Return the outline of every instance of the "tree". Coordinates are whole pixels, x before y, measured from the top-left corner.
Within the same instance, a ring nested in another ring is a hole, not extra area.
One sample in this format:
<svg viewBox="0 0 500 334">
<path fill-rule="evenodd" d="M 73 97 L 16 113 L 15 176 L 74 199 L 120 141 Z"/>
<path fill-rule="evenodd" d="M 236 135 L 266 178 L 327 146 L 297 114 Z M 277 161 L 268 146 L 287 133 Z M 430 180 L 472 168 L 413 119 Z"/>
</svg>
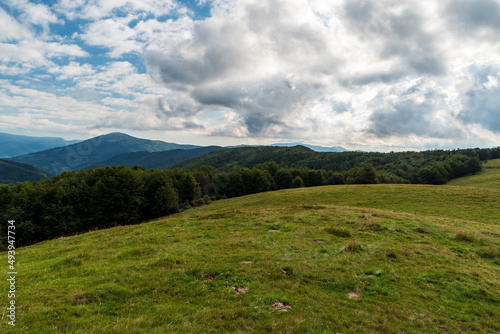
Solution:
<svg viewBox="0 0 500 334">
<path fill-rule="evenodd" d="M 304 183 L 301 177 L 300 176 L 296 176 L 292 181 L 291 185 L 293 189 L 294 188 L 297 188 L 304 187 Z"/>
<path fill-rule="evenodd" d="M 290 171 L 286 169 L 282 168 L 276 172 L 276 173 L 274 177 L 275 182 L 278 189 L 286 189 L 291 187 L 291 183 L 293 179 L 293 177 Z"/>
<path fill-rule="evenodd" d="M 376 171 L 372 165 L 367 163 L 363 163 L 360 167 L 355 167 L 350 170 L 347 175 L 347 184 L 376 184 L 377 182 Z"/>
</svg>

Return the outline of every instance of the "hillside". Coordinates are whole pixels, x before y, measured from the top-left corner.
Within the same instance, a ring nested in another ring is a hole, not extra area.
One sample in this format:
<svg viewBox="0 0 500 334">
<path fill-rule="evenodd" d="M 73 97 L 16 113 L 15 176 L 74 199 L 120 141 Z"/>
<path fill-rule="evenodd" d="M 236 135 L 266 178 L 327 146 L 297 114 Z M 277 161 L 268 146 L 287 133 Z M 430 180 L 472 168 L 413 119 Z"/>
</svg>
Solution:
<svg viewBox="0 0 500 334">
<path fill-rule="evenodd" d="M 447 184 L 450 185 L 460 186 L 477 187 L 482 187 L 500 189 L 500 159 L 495 159 L 489 161 L 483 165 L 483 171 L 477 174 L 473 175 L 466 176 L 452 180 Z"/>
<path fill-rule="evenodd" d="M 139 152 L 125 153 L 102 160 L 95 164 L 88 166 L 89 168 L 93 168 L 120 165 L 124 165 L 128 167 L 132 167 L 138 165 L 149 169 L 153 168 L 160 169 L 167 168 L 179 162 L 211 152 L 222 148 L 218 146 L 207 146 L 209 147 L 204 147 L 186 150 L 187 149 L 175 149 L 167 151 L 157 152 Z"/>
<path fill-rule="evenodd" d="M 245 168 L 252 168 L 270 162 L 275 162 L 279 167 L 293 169 L 312 169 L 356 174 L 355 169 L 367 164 L 373 166 L 378 173 L 379 183 L 443 184 L 452 179 L 481 171 L 480 161 L 500 153 L 498 149 L 433 150 L 418 152 L 392 152 L 388 153 L 370 152 L 316 152 L 303 146 L 287 147 L 260 147 L 245 147 L 219 150 L 175 164 L 173 168 L 192 169 L 207 165 L 219 168 L 229 164 Z"/>
<path fill-rule="evenodd" d="M 0 133 L 0 158 L 4 158 L 20 156 L 53 148 L 66 146 L 80 142 L 76 140 L 69 141 L 56 137 L 36 137 L 19 135 L 15 135 L 4 133 Z"/>
<path fill-rule="evenodd" d="M 265 332 L 288 333 L 494 333 L 500 331 L 500 233 L 499 189 L 400 185 L 374 185 L 370 186 L 330 186 L 269 192 L 220 201 L 145 224 L 108 229 L 49 241 L 17 250 L 18 272 L 23 273 L 19 288 L 15 332 L 4 321 L 0 322 L 0 331 L 6 333 L 28 332 L 37 333 L 261 333 Z M 7 293 L 0 295 L 0 303 L 7 305 Z"/>
<path fill-rule="evenodd" d="M 264 163 L 268 161 L 274 161 L 281 165 L 288 167 L 292 165 L 315 155 L 314 151 L 303 146 L 285 147 L 259 146 L 255 147 L 250 147 L 228 148 L 215 151 L 205 155 L 183 161 L 173 166 L 175 168 L 198 168 L 204 165 L 208 165 L 218 168 L 222 167 L 228 164 L 234 164 L 239 166 L 251 168 L 260 163 Z"/>
<path fill-rule="evenodd" d="M 110 158 L 119 154 L 144 151 L 149 152 L 158 152 L 176 149 L 187 149 L 198 148 L 198 146 L 173 144 L 155 140 L 140 139 L 121 133 L 113 133 L 100 136 L 71 145 L 64 147 L 51 149 L 45 151 L 8 159 L 13 161 L 32 165 L 39 168 L 47 171 L 53 174 L 57 174 L 63 171 L 74 170 L 78 170 L 97 163 L 102 160 Z"/>
<path fill-rule="evenodd" d="M 5 184 L 21 182 L 30 181 L 38 181 L 44 178 L 49 177 L 49 173 L 29 165 L 14 162 L 2 159 L 0 159 L 0 182 Z"/>
</svg>

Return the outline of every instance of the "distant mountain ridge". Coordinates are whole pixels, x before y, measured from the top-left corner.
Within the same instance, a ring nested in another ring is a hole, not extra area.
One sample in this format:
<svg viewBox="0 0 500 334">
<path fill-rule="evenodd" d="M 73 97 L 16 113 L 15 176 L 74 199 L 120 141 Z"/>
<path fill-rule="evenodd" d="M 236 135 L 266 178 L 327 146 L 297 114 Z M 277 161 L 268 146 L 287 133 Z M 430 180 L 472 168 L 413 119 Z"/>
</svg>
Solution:
<svg viewBox="0 0 500 334">
<path fill-rule="evenodd" d="M 49 149 L 70 145 L 80 142 L 77 140 L 70 140 L 70 141 L 57 137 L 36 137 L 20 135 L 16 135 L 5 133 L 0 133 L 0 158 L 8 158 L 43 151 Z"/>
<path fill-rule="evenodd" d="M 121 133 L 111 133 L 83 141 L 79 143 L 12 158 L 8 160 L 31 165 L 44 170 L 52 174 L 58 174 L 63 171 L 78 170 L 88 167 L 101 161 L 124 153 L 141 152 L 159 152 L 177 149 L 187 150 L 199 148 L 201 146 L 189 145 L 182 145 L 155 140 L 150 140 L 137 138 Z"/>
<path fill-rule="evenodd" d="M 44 178 L 50 177 L 49 173 L 46 172 L 30 165 L 23 164 L 10 161 L 2 159 L 0 159 L 0 183 L 13 183 L 29 181 L 38 181 Z"/>
<path fill-rule="evenodd" d="M 348 150 L 342 147 L 338 146 L 333 147 L 329 147 L 317 146 L 298 142 L 296 143 L 276 143 L 268 145 L 245 145 L 227 146 L 224 148 L 232 148 L 253 147 L 265 146 L 276 147 L 286 147 L 303 146 L 317 152 L 347 152 Z"/>
<path fill-rule="evenodd" d="M 216 146 L 210 146 L 206 147 L 202 147 L 188 150 L 182 149 L 177 149 L 159 152 L 146 152 L 144 151 L 120 154 L 104 160 L 102 160 L 95 164 L 88 166 L 88 168 L 94 169 L 94 168 L 110 166 L 118 166 L 123 165 L 127 167 L 142 166 L 148 169 L 163 169 L 185 160 L 191 158 L 206 154 L 216 150 L 222 149 L 222 147 Z"/>
<path fill-rule="evenodd" d="M 286 147 L 303 146 L 312 149 L 313 151 L 320 152 L 345 152 L 349 150 L 339 146 L 332 147 L 328 147 L 318 146 L 301 143 L 274 143 L 276 144 L 272 144 L 269 146 Z"/>
</svg>

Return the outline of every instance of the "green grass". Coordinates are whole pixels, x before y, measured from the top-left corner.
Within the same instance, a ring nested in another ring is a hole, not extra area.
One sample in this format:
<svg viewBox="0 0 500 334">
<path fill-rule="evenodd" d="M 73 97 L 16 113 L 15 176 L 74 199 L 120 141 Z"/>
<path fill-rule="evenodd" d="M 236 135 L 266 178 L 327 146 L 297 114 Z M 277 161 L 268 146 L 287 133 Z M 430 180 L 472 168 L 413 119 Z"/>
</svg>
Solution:
<svg viewBox="0 0 500 334">
<path fill-rule="evenodd" d="M 487 161 L 484 165 L 486 167 L 493 167 L 500 168 L 500 159 L 495 159 Z"/>
<path fill-rule="evenodd" d="M 442 186 L 374 185 L 370 186 L 332 186 L 284 190 L 219 201 L 159 220 L 134 226 L 119 227 L 45 242 L 17 250 L 18 277 L 16 298 L 17 324 L 15 330 L 9 327 L 5 318 L 0 321 L 1 333 L 343 333 L 496 333 L 500 331 L 500 213 L 498 189 Z M 7 305 L 7 283 L 2 279 L 0 301 L 0 305 Z M 292 307 L 286 311 L 275 309 L 276 305 Z"/>
<path fill-rule="evenodd" d="M 449 185 L 457 186 L 476 187 L 491 188 L 500 189 L 500 159 L 489 160 L 486 164 L 482 166 L 489 168 L 495 168 L 493 169 L 483 169 L 483 171 L 475 175 L 470 175 L 463 177 L 451 180 L 448 184 Z"/>
</svg>

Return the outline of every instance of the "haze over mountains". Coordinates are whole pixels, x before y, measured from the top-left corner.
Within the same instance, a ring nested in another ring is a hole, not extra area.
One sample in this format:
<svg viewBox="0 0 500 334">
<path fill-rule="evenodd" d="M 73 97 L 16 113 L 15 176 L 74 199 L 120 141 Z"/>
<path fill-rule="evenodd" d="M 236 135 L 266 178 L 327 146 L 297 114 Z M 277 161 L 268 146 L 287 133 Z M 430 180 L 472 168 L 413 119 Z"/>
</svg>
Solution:
<svg viewBox="0 0 500 334">
<path fill-rule="evenodd" d="M 139 152 L 160 152 L 178 149 L 186 150 L 198 148 L 200 146 L 188 145 L 182 145 L 154 140 L 141 139 L 120 133 L 112 133 L 110 134 L 96 137 L 74 144 L 63 147 L 55 148 L 44 151 L 16 157 L 8 159 L 16 162 L 28 164 L 47 171 L 52 174 L 57 174 L 63 171 L 76 170 L 82 169 L 114 156 L 126 153 Z"/>
<path fill-rule="evenodd" d="M 71 140 L 69 141 L 62 138 L 54 137 L 37 137 L 0 133 L 0 158 L 7 158 L 19 156 L 42 151 L 45 150 L 74 144 L 80 142 L 77 140 Z"/>
<path fill-rule="evenodd" d="M 149 168 L 167 168 L 184 160 L 196 157 L 223 148 L 218 146 L 201 147 L 194 145 L 183 145 L 155 140 L 140 139 L 121 133 L 111 133 L 79 142 L 65 140 L 61 138 L 43 138 L 2 134 L 0 138 L 0 145 L 4 150 L 6 156 L 13 156 L 17 152 L 31 152 L 8 158 L 8 160 L 37 167 L 54 175 L 63 171 L 78 170 L 85 168 L 93 168 L 117 165 L 124 165 L 128 167 L 139 165 Z M 329 148 L 309 145 L 303 145 L 319 152 L 341 152 L 346 150 L 340 147 Z M 287 147 L 291 146 L 302 145 L 301 143 L 285 144 L 272 144 L 271 146 Z M 36 148 L 42 149 L 35 152 Z M 246 144 L 240 147 L 248 147 Z"/>
</svg>

